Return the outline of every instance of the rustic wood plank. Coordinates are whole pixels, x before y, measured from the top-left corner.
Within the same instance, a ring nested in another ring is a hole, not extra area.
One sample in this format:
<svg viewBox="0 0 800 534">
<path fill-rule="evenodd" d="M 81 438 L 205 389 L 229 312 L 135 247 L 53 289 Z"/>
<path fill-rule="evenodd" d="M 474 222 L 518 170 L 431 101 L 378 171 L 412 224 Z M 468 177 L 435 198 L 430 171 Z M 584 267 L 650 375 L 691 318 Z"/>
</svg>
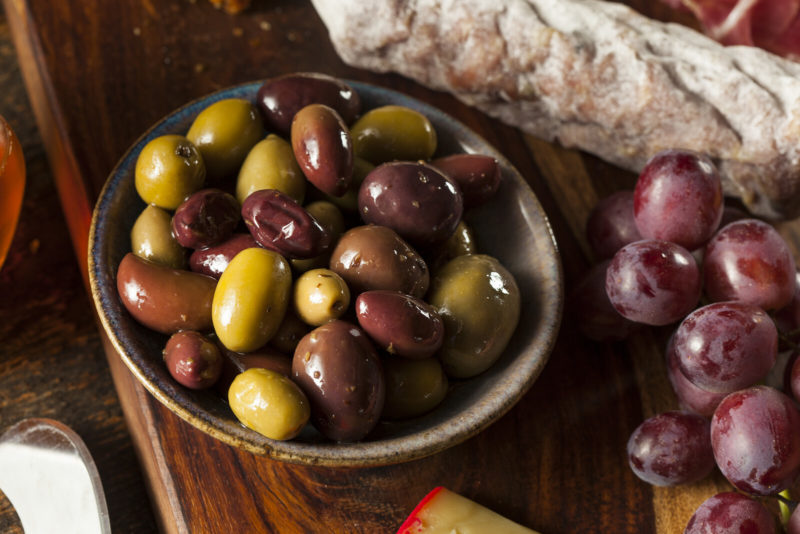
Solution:
<svg viewBox="0 0 800 534">
<path fill-rule="evenodd" d="M 59 420 L 71 426 L 85 441 L 97 464 L 108 500 L 113 532 L 153 532 L 155 527 L 146 492 L 100 342 L 93 311 L 84 287 L 51 173 L 30 104 L 27 98 L 6 18 L 0 13 L 0 114 L 6 117 L 17 133 L 23 147 L 27 168 L 27 181 L 21 217 L 6 263 L 0 270 L 0 431 L 26 417 L 47 417 Z M 0 533 L 22 533 L 21 526 L 14 509 L 3 495 L 0 499 Z"/>
<path fill-rule="evenodd" d="M 516 407 L 484 433 L 444 453 L 406 464 L 368 469 L 328 469 L 286 464 L 236 450 L 199 432 L 169 412 L 134 381 L 114 352 L 107 349 L 108 365 L 155 509 L 141 533 L 156 525 L 164 532 L 393 532 L 416 502 L 435 485 L 447 486 L 515 520 L 546 533 L 601 531 L 620 533 L 678 533 L 700 502 L 726 485 L 719 475 L 684 489 L 654 489 L 638 480 L 626 465 L 625 446 L 630 432 L 647 416 L 678 406 L 666 377 L 662 351 L 670 329 L 646 330 L 625 343 L 597 344 L 580 337 L 568 311 L 552 357 L 537 383 Z M 353 69 L 340 62 L 309 2 L 264 1 L 238 16 L 228 16 L 202 1 L 162 5 L 146 0 L 63 0 L 55 3 L 3 0 L 14 24 L 20 58 L 46 147 L 64 196 L 75 189 L 91 204 L 121 154 L 154 121 L 185 102 L 225 86 L 293 71 L 318 71 L 395 88 L 449 111 L 500 149 L 524 175 L 547 212 L 562 255 L 567 292 L 592 262 L 582 231 L 595 200 L 619 189 L 632 187 L 635 177 L 595 158 L 527 137 L 468 107 L 447 94 L 431 91 L 397 75 L 380 75 Z M 659 2 L 629 1 L 630 5 L 656 18 L 696 24 L 687 14 L 675 14 Z M 107 340 L 94 331 L 81 330 L 93 356 Z M 116 477 L 131 477 L 132 466 L 105 466 Z M 74 222 L 70 229 L 81 255 L 81 225 Z M 110 495 L 118 513 L 132 502 Z M 69 219 L 85 217 L 85 206 L 66 212 Z M 797 242 L 792 225 L 782 231 Z M 78 274 L 70 284 L 80 286 Z"/>
</svg>

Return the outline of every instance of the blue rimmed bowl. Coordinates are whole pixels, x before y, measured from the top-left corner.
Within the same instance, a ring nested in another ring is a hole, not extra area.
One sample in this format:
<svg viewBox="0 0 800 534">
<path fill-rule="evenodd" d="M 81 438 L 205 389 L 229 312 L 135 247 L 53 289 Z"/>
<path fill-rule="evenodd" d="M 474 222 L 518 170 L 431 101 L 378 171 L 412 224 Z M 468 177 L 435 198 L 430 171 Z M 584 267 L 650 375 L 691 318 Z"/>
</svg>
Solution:
<svg viewBox="0 0 800 534">
<path fill-rule="evenodd" d="M 189 103 L 160 120 L 129 149 L 112 172 L 95 206 L 89 238 L 89 272 L 92 294 L 102 325 L 122 360 L 144 387 L 173 412 L 200 430 L 228 444 L 258 454 L 295 463 L 337 466 L 371 466 L 398 463 L 434 454 L 476 435 L 507 412 L 532 386 L 545 365 L 556 338 L 562 312 L 563 290 L 561 267 L 557 249 L 546 215 L 527 183 L 501 153 L 468 128 L 436 108 L 395 91 L 356 82 L 349 82 L 360 95 L 364 110 L 390 104 L 408 106 L 426 115 L 437 130 L 440 155 L 462 152 L 492 155 L 502 166 L 502 184 L 492 201 L 467 213 L 464 217 L 473 229 L 480 252 L 495 256 L 516 278 L 523 299 L 519 324 L 504 354 L 489 370 L 474 378 L 452 382 L 446 398 L 433 412 L 403 422 L 381 422 L 362 443 L 336 443 L 326 440 L 309 426 L 292 441 L 273 441 L 241 425 L 222 398 L 212 391 L 193 391 L 180 386 L 169 376 L 161 356 L 166 337 L 141 326 L 128 314 L 117 295 L 116 272 L 122 257 L 131 250 L 130 229 L 145 206 L 134 189 L 134 172 L 137 155 L 148 141 L 163 134 L 185 134 L 195 116 L 213 102 L 227 98 L 242 98 L 254 101 L 261 81 L 228 88 Z"/>
</svg>

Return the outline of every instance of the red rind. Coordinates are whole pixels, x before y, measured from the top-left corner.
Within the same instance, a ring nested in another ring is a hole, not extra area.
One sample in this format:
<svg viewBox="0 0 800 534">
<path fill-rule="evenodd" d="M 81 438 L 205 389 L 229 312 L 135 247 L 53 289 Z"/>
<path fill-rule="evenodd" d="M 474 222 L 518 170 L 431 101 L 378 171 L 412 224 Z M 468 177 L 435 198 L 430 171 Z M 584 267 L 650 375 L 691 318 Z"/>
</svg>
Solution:
<svg viewBox="0 0 800 534">
<path fill-rule="evenodd" d="M 430 491 L 417 505 L 397 531 L 397 534 L 414 534 L 415 531 L 410 530 L 410 529 L 419 525 L 420 521 L 416 516 L 422 511 L 439 492 L 445 489 L 443 486 L 439 486 Z"/>
</svg>

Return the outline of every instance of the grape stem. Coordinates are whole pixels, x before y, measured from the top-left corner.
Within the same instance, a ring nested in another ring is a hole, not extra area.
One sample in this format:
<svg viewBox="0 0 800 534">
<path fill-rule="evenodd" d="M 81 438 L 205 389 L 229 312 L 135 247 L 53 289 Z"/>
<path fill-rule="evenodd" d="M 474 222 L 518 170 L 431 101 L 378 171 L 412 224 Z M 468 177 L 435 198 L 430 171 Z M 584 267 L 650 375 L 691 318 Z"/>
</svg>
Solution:
<svg viewBox="0 0 800 534">
<path fill-rule="evenodd" d="M 779 507 L 781 523 L 785 526 L 787 524 L 794 509 L 798 504 L 797 502 L 792 500 L 788 490 L 785 490 L 774 496 L 777 498 Z"/>
<path fill-rule="evenodd" d="M 796 352 L 800 350 L 800 345 L 799 345 L 793 341 L 793 338 L 800 335 L 800 327 L 788 333 L 786 333 L 778 329 L 778 333 L 780 340 L 784 343 L 791 349 Z"/>
</svg>

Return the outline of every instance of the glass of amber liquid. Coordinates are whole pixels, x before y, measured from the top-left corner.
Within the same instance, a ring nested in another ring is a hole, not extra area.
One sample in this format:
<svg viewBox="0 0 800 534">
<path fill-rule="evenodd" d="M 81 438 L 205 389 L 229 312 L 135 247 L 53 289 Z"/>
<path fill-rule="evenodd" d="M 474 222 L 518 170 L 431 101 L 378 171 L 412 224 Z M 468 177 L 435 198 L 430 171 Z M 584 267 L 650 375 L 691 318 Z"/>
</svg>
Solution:
<svg viewBox="0 0 800 534">
<path fill-rule="evenodd" d="M 0 115 L 0 266 L 2 266 L 8 252 L 17 224 L 22 202 L 26 175 L 24 158 L 20 144 L 15 134 L 4 118 Z"/>
</svg>

